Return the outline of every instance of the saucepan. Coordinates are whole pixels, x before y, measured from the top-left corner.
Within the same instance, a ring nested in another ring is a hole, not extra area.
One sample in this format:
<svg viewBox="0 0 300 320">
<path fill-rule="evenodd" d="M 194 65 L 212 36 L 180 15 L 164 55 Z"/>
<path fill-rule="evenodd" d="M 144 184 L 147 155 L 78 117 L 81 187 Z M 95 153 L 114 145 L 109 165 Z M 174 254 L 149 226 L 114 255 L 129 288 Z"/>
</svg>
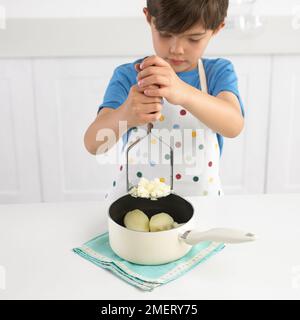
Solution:
<svg viewBox="0 0 300 320">
<path fill-rule="evenodd" d="M 173 151 L 170 146 L 171 152 L 171 192 L 169 195 L 153 200 L 147 198 L 135 197 L 128 193 L 115 201 L 110 205 L 108 218 L 109 242 L 112 249 L 117 255 L 126 260 L 136 264 L 147 265 L 156 265 L 168 263 L 179 259 L 185 255 L 191 250 L 193 246 L 203 241 L 210 241 L 233 244 L 254 241 L 256 236 L 252 233 L 236 229 L 224 228 L 216 228 L 203 231 L 204 230 L 196 226 L 194 208 L 192 204 L 181 196 L 176 194 L 173 189 Z M 168 214 L 180 225 L 172 229 L 163 231 L 149 232 L 136 231 L 126 228 L 124 224 L 124 218 L 127 212 L 138 209 L 147 215 L 149 219 L 155 214 L 163 212 Z M 128 160 L 127 163 L 127 190 L 130 191 L 128 176 Z M 127 149 L 127 161 L 130 148 L 139 142 L 138 140 Z"/>
</svg>

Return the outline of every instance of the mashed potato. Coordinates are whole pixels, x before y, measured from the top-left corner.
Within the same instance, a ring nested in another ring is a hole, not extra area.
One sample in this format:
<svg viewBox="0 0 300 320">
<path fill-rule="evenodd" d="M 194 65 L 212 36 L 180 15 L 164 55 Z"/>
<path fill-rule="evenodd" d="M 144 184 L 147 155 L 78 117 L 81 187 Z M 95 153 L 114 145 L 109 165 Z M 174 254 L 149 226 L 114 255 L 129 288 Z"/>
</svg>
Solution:
<svg viewBox="0 0 300 320">
<path fill-rule="evenodd" d="M 156 200 L 159 198 L 164 197 L 170 194 L 171 190 L 169 186 L 162 182 L 157 178 L 156 177 L 153 181 L 149 181 L 149 180 L 145 178 L 141 178 L 139 182 L 137 187 L 133 187 L 129 192 L 132 196 L 137 197 L 145 198 L 149 198 L 152 200 Z"/>
</svg>

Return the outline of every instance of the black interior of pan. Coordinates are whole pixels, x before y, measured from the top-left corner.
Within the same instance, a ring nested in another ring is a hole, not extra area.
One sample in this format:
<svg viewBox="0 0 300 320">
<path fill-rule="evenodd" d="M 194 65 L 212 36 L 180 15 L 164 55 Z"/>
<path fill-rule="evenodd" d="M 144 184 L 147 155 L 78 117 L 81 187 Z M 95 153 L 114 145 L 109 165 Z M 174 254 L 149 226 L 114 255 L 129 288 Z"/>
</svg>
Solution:
<svg viewBox="0 0 300 320">
<path fill-rule="evenodd" d="M 136 198 L 128 194 L 120 198 L 111 204 L 109 208 L 109 214 L 112 219 L 117 223 L 124 227 L 123 220 L 126 213 L 135 209 L 138 209 L 144 212 L 150 218 L 154 215 L 158 213 L 163 212 L 167 213 L 178 223 L 185 223 L 189 221 L 192 217 L 194 212 L 193 206 L 187 201 L 181 197 L 177 195 L 173 194 L 154 200 L 143 198 Z"/>
</svg>

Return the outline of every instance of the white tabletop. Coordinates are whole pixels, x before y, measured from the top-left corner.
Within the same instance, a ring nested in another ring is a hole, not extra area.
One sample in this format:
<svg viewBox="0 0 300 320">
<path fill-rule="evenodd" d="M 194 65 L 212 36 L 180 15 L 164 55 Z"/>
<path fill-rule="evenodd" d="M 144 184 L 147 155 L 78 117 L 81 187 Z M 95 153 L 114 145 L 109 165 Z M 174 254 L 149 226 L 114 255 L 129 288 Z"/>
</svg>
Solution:
<svg viewBox="0 0 300 320">
<path fill-rule="evenodd" d="M 0 282 L 0 299 L 137 299 L 291 299 L 300 299 L 300 194 L 283 195 L 230 196 L 214 199 L 203 197 L 187 198 L 194 206 L 199 225 L 206 228 L 217 227 L 234 227 L 255 233 L 259 238 L 256 242 L 228 245 L 220 252 L 179 278 L 150 292 L 144 292 L 128 284 L 111 273 L 95 265 L 72 252 L 72 248 L 76 247 L 107 230 L 107 208 L 103 202 L 40 203 L 32 204 L 0 205 Z"/>
</svg>

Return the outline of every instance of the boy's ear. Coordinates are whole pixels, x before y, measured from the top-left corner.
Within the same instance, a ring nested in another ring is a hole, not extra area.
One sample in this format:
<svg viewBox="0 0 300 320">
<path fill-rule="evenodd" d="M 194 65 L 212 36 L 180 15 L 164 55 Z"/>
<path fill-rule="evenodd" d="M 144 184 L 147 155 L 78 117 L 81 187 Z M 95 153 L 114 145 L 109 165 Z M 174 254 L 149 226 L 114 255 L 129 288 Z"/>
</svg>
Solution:
<svg viewBox="0 0 300 320">
<path fill-rule="evenodd" d="M 220 30 L 224 28 L 226 24 L 225 25 L 225 21 L 223 21 L 219 26 L 213 33 L 213 37 L 214 36 L 218 34 Z"/>
<path fill-rule="evenodd" d="M 151 25 L 151 16 L 147 8 L 145 7 L 144 6 L 143 11 L 146 17 L 148 23 Z"/>
</svg>

